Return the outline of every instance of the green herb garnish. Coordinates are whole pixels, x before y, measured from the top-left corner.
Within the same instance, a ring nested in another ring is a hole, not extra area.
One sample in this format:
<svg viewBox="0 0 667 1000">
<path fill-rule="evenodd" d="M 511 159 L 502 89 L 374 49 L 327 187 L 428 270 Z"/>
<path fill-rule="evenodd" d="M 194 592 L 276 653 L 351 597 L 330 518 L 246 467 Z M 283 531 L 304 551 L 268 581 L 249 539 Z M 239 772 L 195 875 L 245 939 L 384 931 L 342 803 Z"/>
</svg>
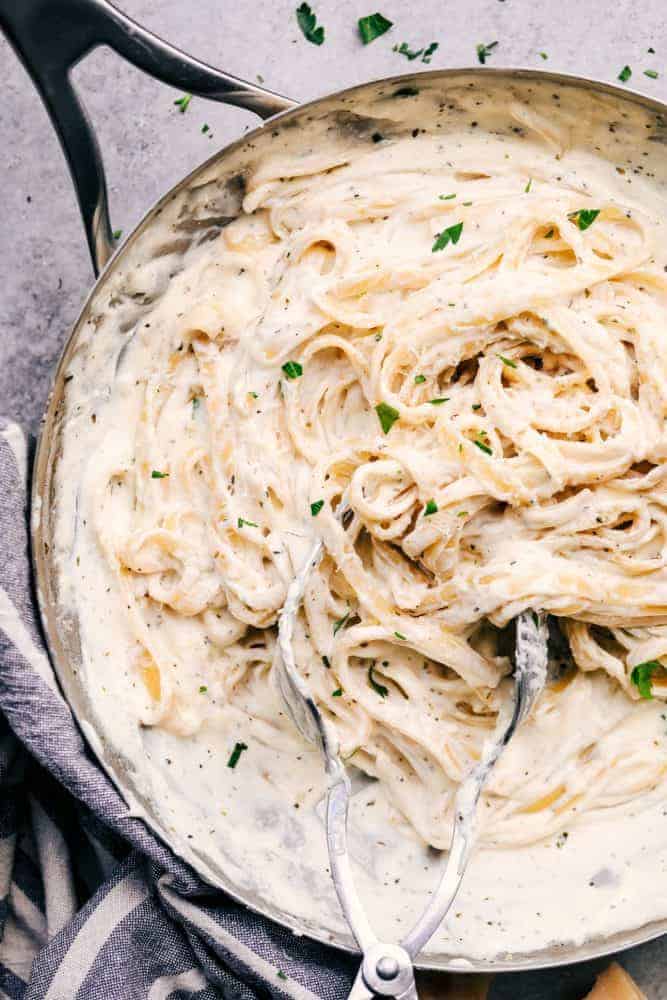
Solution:
<svg viewBox="0 0 667 1000">
<path fill-rule="evenodd" d="M 334 623 L 333 630 L 333 634 L 336 635 L 341 629 L 345 627 L 350 617 L 350 611 L 348 610 L 345 615 Z"/>
<path fill-rule="evenodd" d="M 419 374 L 414 377 L 414 383 L 417 384 L 422 384 L 426 382 L 426 378 L 423 374 Z"/>
<path fill-rule="evenodd" d="M 187 110 L 192 98 L 192 94 L 186 93 L 181 98 L 174 101 L 174 105 L 179 107 L 180 113 L 185 113 Z"/>
<path fill-rule="evenodd" d="M 113 231 L 113 239 L 116 241 L 120 240 L 122 236 L 123 231 L 122 229 L 118 229 Z"/>
<path fill-rule="evenodd" d="M 209 130 L 209 125 L 206 123 L 204 123 L 201 128 L 201 133 L 205 134 L 210 131 Z"/>
<path fill-rule="evenodd" d="M 395 630 L 394 635 L 394 636 L 400 640 L 406 641 L 406 636 L 403 634 Z"/>
<path fill-rule="evenodd" d="M 240 530 L 243 526 L 258 527 L 258 524 L 255 523 L 240 517 L 237 520 L 237 526 Z"/>
<path fill-rule="evenodd" d="M 199 688 L 199 692 L 200 694 L 204 694 L 208 692 L 208 687 L 202 684 Z"/>
<path fill-rule="evenodd" d="M 485 45 L 484 43 L 477 44 L 476 48 L 478 60 L 480 64 L 485 64 L 487 58 L 491 55 L 493 50 L 497 47 L 499 41 L 494 41 Z"/>
<path fill-rule="evenodd" d="M 385 402 L 380 402 L 375 408 L 380 424 L 385 435 L 389 433 L 394 423 L 399 419 L 400 415 L 397 410 Z"/>
<path fill-rule="evenodd" d="M 659 75 L 660 74 L 656 71 L 652 69 L 646 69 L 648 70 L 644 70 L 644 75 L 652 79 L 658 79 Z"/>
<path fill-rule="evenodd" d="M 360 36 L 364 45 L 368 44 L 388 31 L 392 27 L 393 22 L 384 17 L 380 12 L 375 13 L 358 19 L 358 27 Z"/>
<path fill-rule="evenodd" d="M 303 2 L 296 10 L 296 17 L 300 28 L 305 38 L 311 43 L 319 46 L 323 43 L 325 35 L 325 30 L 323 26 L 317 26 L 316 17 L 307 3 Z"/>
<path fill-rule="evenodd" d="M 368 678 L 369 686 L 383 699 L 388 696 L 389 690 L 386 686 L 377 682 L 373 676 L 374 665 L 370 664 L 368 671 Z"/>
<path fill-rule="evenodd" d="M 640 664 L 634 667 L 631 673 L 631 681 L 637 688 L 641 697 L 645 699 L 652 699 L 652 686 L 651 679 L 656 670 L 660 669 L 662 665 L 659 661 L 651 660 Z"/>
<path fill-rule="evenodd" d="M 438 196 L 439 200 L 451 200 L 455 198 L 456 198 L 456 193 L 451 193 L 453 194 L 444 195 L 440 195 Z"/>
<path fill-rule="evenodd" d="M 437 397 L 439 398 L 434 398 L 428 401 L 430 405 L 434 405 L 435 406 L 440 405 L 448 401 L 449 401 L 449 397 Z"/>
<path fill-rule="evenodd" d="M 477 411 L 481 409 L 482 404 L 476 403 L 478 404 L 472 404 L 472 407 L 471 407 L 473 411 Z"/>
<path fill-rule="evenodd" d="M 622 69 L 618 75 L 618 79 L 622 82 L 626 82 L 632 76 L 632 71 L 629 65 L 625 65 Z"/>
<path fill-rule="evenodd" d="M 303 372 L 303 367 L 299 362 L 293 361 L 289 361 L 282 365 L 282 371 L 284 372 L 288 379 L 293 380 L 302 376 Z"/>
<path fill-rule="evenodd" d="M 463 227 L 463 221 L 444 229 L 437 237 L 432 247 L 432 252 L 442 251 L 450 242 L 455 245 L 459 242 Z"/>
<path fill-rule="evenodd" d="M 258 397 L 258 393 L 254 391 L 249 391 L 249 394 L 252 398 L 257 399 Z"/>
<path fill-rule="evenodd" d="M 410 61 L 411 61 L 419 57 L 424 52 L 423 48 L 416 50 L 411 50 L 406 42 L 403 42 L 398 45 L 394 45 L 392 51 L 405 56 Z"/>
<path fill-rule="evenodd" d="M 343 690 L 340 686 L 339 688 L 333 691 L 332 693 L 332 697 L 341 697 L 343 693 Z"/>
<path fill-rule="evenodd" d="M 583 231 L 590 227 L 600 213 L 599 209 L 581 209 L 568 214 L 568 218 L 575 222 L 580 230 Z"/>
<path fill-rule="evenodd" d="M 310 504 L 310 508 L 311 514 L 315 518 L 324 506 L 324 501 L 325 500 L 321 499 Z"/>
<path fill-rule="evenodd" d="M 540 57 L 544 60 L 546 60 L 548 59 L 548 55 L 546 52 L 542 51 L 539 52 Z"/>
<path fill-rule="evenodd" d="M 438 510 L 438 506 L 436 502 L 431 498 L 426 504 L 424 510 L 424 516 L 429 516 L 435 514 Z"/>
<path fill-rule="evenodd" d="M 243 742 L 237 742 L 233 750 L 227 763 L 227 767 L 234 769 L 236 766 L 240 758 L 242 753 L 248 749 L 248 745 Z"/>
<path fill-rule="evenodd" d="M 156 470 L 152 470 L 151 475 L 151 479 L 161 479 L 166 478 L 170 475 L 168 473 L 164 473 L 160 471 Z"/>
<path fill-rule="evenodd" d="M 439 43 L 435 42 L 431 42 L 426 48 L 421 61 L 426 64 L 429 64 L 433 55 L 439 47 Z"/>
<path fill-rule="evenodd" d="M 485 453 L 492 456 L 492 448 L 488 445 L 479 439 L 475 439 L 473 442 L 475 446 L 476 446 Z"/>
<path fill-rule="evenodd" d="M 517 366 L 516 362 L 501 355 L 498 355 L 499 359 L 501 360 L 503 364 L 516 370 Z"/>
<path fill-rule="evenodd" d="M 531 189 L 532 183 L 532 178 L 529 178 L 529 179 L 524 189 L 524 193 L 529 193 Z"/>
</svg>

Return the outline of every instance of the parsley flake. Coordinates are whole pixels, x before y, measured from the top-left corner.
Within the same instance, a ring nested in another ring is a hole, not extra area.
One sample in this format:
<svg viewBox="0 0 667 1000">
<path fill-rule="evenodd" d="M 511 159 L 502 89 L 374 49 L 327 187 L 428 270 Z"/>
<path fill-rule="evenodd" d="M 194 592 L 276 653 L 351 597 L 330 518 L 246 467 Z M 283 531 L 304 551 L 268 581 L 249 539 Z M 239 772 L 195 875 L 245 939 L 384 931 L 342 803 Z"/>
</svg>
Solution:
<svg viewBox="0 0 667 1000">
<path fill-rule="evenodd" d="M 656 71 L 652 69 L 646 69 L 648 70 L 644 70 L 644 75 L 652 79 L 658 79 L 659 75 L 660 74 Z"/>
<path fill-rule="evenodd" d="M 122 236 L 123 231 L 122 229 L 118 229 L 113 231 L 113 239 L 116 241 L 120 240 Z"/>
<path fill-rule="evenodd" d="M 395 630 L 394 635 L 394 636 L 400 640 L 406 641 L 406 636 L 403 634 Z"/>
<path fill-rule="evenodd" d="M 579 230 L 584 231 L 590 227 L 600 213 L 599 209 L 581 209 L 568 214 L 568 218 L 577 224 Z"/>
<path fill-rule="evenodd" d="M 468 516 L 468 511 L 462 510 L 457 513 L 457 517 L 462 518 Z"/>
<path fill-rule="evenodd" d="M 288 379 L 293 380 L 302 376 L 303 372 L 303 367 L 299 362 L 293 361 L 289 361 L 282 365 L 282 371 L 284 372 Z"/>
<path fill-rule="evenodd" d="M 660 669 L 662 665 L 659 661 L 651 660 L 637 665 L 633 669 L 631 675 L 631 681 L 637 688 L 642 699 L 652 699 L 652 686 L 651 679 L 656 670 Z"/>
<path fill-rule="evenodd" d="M 325 35 L 325 30 L 323 26 L 317 26 L 316 16 L 307 3 L 303 2 L 296 10 L 296 16 L 298 24 L 305 38 L 311 43 L 319 46 L 323 43 Z"/>
<path fill-rule="evenodd" d="M 497 355 L 502 362 L 502 363 L 508 367 L 515 369 L 517 368 L 517 363 L 511 359 L 501 355 Z"/>
<path fill-rule="evenodd" d="M 376 13 L 363 17 L 358 20 L 358 26 L 360 37 L 365 46 L 388 31 L 392 27 L 393 23 L 377 11 Z"/>
<path fill-rule="evenodd" d="M 316 517 L 323 507 L 324 505 L 324 499 L 319 500 L 314 502 L 310 504 L 310 509 L 312 517 Z"/>
<path fill-rule="evenodd" d="M 529 193 L 531 189 L 532 183 L 532 178 L 529 178 L 529 179 L 524 189 L 524 193 Z"/>
<path fill-rule="evenodd" d="M 334 623 L 333 628 L 333 634 L 335 635 L 342 629 L 346 626 L 350 617 L 350 611 L 348 610 L 345 615 Z"/>
<path fill-rule="evenodd" d="M 449 397 L 437 397 L 439 398 L 434 398 L 428 401 L 430 405 L 434 405 L 435 406 L 440 405 L 448 401 L 449 401 Z"/>
<path fill-rule="evenodd" d="M 477 55 L 479 63 L 483 65 L 486 63 L 486 59 L 491 55 L 493 51 L 498 45 L 498 41 L 494 41 L 487 44 L 481 43 L 476 46 Z"/>
<path fill-rule="evenodd" d="M 548 58 L 548 54 L 544 51 L 540 51 L 539 54 L 540 56 L 543 60 L 547 60 Z"/>
<path fill-rule="evenodd" d="M 463 227 L 463 222 L 460 222 L 447 228 L 437 235 L 432 247 L 432 252 L 442 251 L 450 242 L 455 245 L 459 242 Z"/>
<path fill-rule="evenodd" d="M 199 688 L 199 692 L 200 694 L 204 694 L 208 692 L 208 687 L 202 684 Z"/>
<path fill-rule="evenodd" d="M 414 377 L 414 383 L 417 384 L 422 384 L 426 382 L 426 378 L 423 374 L 419 374 Z"/>
<path fill-rule="evenodd" d="M 248 745 L 243 742 L 236 742 L 235 746 L 231 754 L 227 763 L 227 767 L 234 769 L 236 766 L 240 758 L 242 753 L 248 749 Z"/>
<path fill-rule="evenodd" d="M 477 439 L 472 442 L 476 446 L 485 453 L 489 455 L 493 454 L 491 447 L 482 441 Z"/>
<path fill-rule="evenodd" d="M 343 690 L 340 686 L 339 688 L 333 691 L 332 693 L 332 697 L 341 697 L 343 693 Z"/>
<path fill-rule="evenodd" d="M 423 48 L 416 50 L 411 50 L 406 42 L 403 42 L 398 45 L 394 45 L 392 51 L 405 56 L 410 61 L 411 61 L 419 57 L 424 52 Z"/>
<path fill-rule="evenodd" d="M 433 55 L 439 47 L 439 43 L 435 42 L 431 42 L 426 48 L 423 55 L 422 59 L 422 63 L 429 64 Z"/>
<path fill-rule="evenodd" d="M 476 403 L 478 404 L 472 404 L 472 407 L 471 407 L 473 411 L 477 411 L 481 409 L 482 404 Z"/>
<path fill-rule="evenodd" d="M 627 82 L 632 75 L 632 71 L 629 65 L 625 65 L 622 69 L 618 75 L 618 80 L 622 82 Z"/>
<path fill-rule="evenodd" d="M 400 415 L 398 411 L 387 403 L 381 401 L 375 408 L 380 424 L 385 435 L 388 434 L 395 422 L 399 419 Z"/>
<path fill-rule="evenodd" d="M 192 98 L 192 94 L 186 92 L 181 98 L 174 101 L 174 105 L 179 107 L 179 110 L 182 114 L 186 112 L 190 103 Z"/>
<path fill-rule="evenodd" d="M 368 678 L 369 686 L 383 699 L 388 696 L 389 690 L 386 686 L 377 682 L 373 675 L 374 665 L 370 664 L 368 671 Z"/>
<path fill-rule="evenodd" d="M 451 193 L 453 194 L 444 195 L 440 195 L 438 196 L 439 200 L 451 200 L 455 198 L 456 198 L 456 193 Z"/>
<path fill-rule="evenodd" d="M 237 522 L 237 526 L 240 530 L 243 526 L 258 527 L 258 524 L 245 519 L 241 517 L 238 517 Z"/>
<path fill-rule="evenodd" d="M 164 473 L 160 471 L 156 470 L 152 470 L 151 475 L 151 479 L 161 479 L 166 478 L 170 475 L 168 473 Z"/>
<path fill-rule="evenodd" d="M 209 130 L 209 125 L 206 123 L 204 123 L 201 128 L 201 133 L 205 134 L 210 131 Z"/>
<path fill-rule="evenodd" d="M 436 502 L 431 498 L 426 504 L 424 510 L 424 516 L 429 516 L 435 514 L 438 510 L 438 506 Z"/>
</svg>

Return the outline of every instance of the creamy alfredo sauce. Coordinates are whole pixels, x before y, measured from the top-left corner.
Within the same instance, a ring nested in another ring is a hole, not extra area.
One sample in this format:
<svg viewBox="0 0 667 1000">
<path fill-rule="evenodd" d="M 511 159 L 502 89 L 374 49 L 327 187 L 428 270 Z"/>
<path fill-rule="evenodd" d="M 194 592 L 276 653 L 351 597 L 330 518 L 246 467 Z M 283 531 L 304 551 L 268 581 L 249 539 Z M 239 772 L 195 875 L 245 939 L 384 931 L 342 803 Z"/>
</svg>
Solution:
<svg viewBox="0 0 667 1000">
<path fill-rule="evenodd" d="M 581 146 L 571 117 L 545 114 L 516 98 L 495 134 L 471 121 L 463 99 L 445 135 L 378 124 L 292 152 L 267 153 L 245 170 L 242 215 L 187 252 L 166 278 L 156 263 L 110 292 L 109 307 L 131 297 L 142 309 L 132 324 L 98 318 L 95 334 L 70 362 L 63 456 L 59 466 L 58 551 L 63 600 L 79 621 L 86 682 L 103 737 L 129 761 L 142 797 L 155 801 L 165 835 L 188 857 L 194 854 L 306 928 L 342 930 L 324 858 L 322 762 L 290 725 L 272 679 L 276 620 L 287 586 L 319 534 L 327 554 L 308 586 L 296 633 L 296 658 L 359 783 L 352 819 L 352 849 L 361 883 L 380 930 L 400 934 L 438 875 L 435 849 L 447 848 L 455 788 L 478 757 L 509 689 L 509 622 L 524 607 L 544 607 L 561 624 L 553 650 L 558 673 L 496 769 L 481 805 L 480 846 L 452 915 L 429 948 L 471 958 L 488 958 L 611 933 L 666 914 L 654 885 L 664 874 L 662 806 L 667 755 L 663 658 L 667 664 L 667 490 L 667 377 L 664 201 L 658 187 Z M 346 532 L 333 514 L 344 490 L 355 516 Z M 160 234 L 167 245 L 173 213 Z"/>
</svg>

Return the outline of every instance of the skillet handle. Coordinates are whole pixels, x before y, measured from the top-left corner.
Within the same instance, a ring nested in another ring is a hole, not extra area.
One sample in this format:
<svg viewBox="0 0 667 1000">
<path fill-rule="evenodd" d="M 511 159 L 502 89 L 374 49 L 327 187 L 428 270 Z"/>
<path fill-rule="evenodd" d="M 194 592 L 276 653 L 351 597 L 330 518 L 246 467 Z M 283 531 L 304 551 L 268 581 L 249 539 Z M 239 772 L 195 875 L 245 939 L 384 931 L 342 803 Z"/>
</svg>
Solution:
<svg viewBox="0 0 667 1000">
<path fill-rule="evenodd" d="M 92 126 L 70 80 L 70 71 L 82 58 L 99 45 L 107 45 L 138 68 L 176 88 L 199 96 L 245 108 L 265 119 L 297 105 L 288 99 L 224 73 L 186 54 L 143 28 L 105 0 L 0 0 L 0 26 L 33 79 L 59 137 L 75 187 L 95 273 L 99 274 L 115 250 L 109 216 L 106 182 L 101 154 Z"/>
</svg>

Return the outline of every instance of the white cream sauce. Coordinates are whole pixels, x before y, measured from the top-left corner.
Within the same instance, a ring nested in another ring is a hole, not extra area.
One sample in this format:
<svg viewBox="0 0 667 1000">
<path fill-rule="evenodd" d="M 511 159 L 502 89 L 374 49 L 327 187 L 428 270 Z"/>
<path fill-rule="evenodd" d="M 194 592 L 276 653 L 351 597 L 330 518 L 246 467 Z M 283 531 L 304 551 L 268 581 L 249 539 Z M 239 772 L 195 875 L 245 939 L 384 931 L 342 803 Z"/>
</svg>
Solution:
<svg viewBox="0 0 667 1000">
<path fill-rule="evenodd" d="M 378 930 L 395 937 L 408 928 L 439 876 L 436 848 L 447 847 L 455 788 L 479 754 L 507 692 L 509 661 L 498 631 L 523 608 L 541 607 L 562 618 L 577 666 L 549 688 L 497 767 L 482 805 L 481 842 L 447 922 L 427 949 L 482 961 L 608 935 L 666 915 L 664 823 L 667 713 L 660 699 L 642 700 L 631 675 L 635 665 L 654 660 L 647 682 L 658 697 L 667 653 L 667 574 L 662 564 L 667 392 L 665 201 L 661 187 L 583 147 L 587 121 L 515 101 L 504 126 L 465 90 L 445 132 L 412 134 L 383 122 L 364 136 L 332 135 L 305 152 L 264 156 L 247 171 L 243 216 L 178 258 L 175 208 L 143 238 L 154 261 L 118 271 L 69 365 L 63 452 L 57 468 L 57 551 L 61 602 L 78 624 L 95 732 L 130 765 L 138 812 L 147 808 L 169 842 L 217 882 L 224 875 L 261 905 L 274 906 L 306 931 L 345 933 L 329 879 L 322 821 L 323 769 L 318 753 L 293 731 L 271 678 L 275 621 L 288 584 L 319 532 L 328 553 L 308 594 L 296 642 L 297 658 L 358 777 L 349 838 L 357 876 Z M 333 512 L 346 489 L 356 522 L 345 536 Z M 396 418 L 385 435 L 374 409 L 384 403 Z M 141 307 L 141 320 L 122 323 L 129 305 Z M 226 765 L 237 742 L 246 745 L 233 769 Z M 582 228 L 580 211 L 597 213 Z"/>
</svg>

